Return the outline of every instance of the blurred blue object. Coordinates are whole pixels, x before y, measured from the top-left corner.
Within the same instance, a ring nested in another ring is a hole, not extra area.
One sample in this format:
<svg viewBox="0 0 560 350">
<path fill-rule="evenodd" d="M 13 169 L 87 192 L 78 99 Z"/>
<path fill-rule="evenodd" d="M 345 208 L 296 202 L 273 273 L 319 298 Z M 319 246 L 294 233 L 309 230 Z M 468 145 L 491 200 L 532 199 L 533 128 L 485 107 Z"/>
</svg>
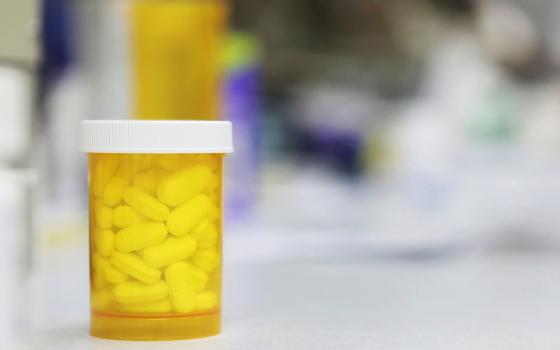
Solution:
<svg viewBox="0 0 560 350">
<path fill-rule="evenodd" d="M 231 120 L 234 126 L 235 153 L 229 157 L 228 170 L 231 181 L 236 186 L 231 186 L 227 197 L 229 213 L 233 218 L 245 216 L 254 204 L 258 183 L 259 143 L 258 136 L 261 125 L 260 119 L 261 113 L 261 56 L 258 40 L 250 34 L 237 32 L 232 34 L 228 40 L 228 45 L 226 49 L 226 59 L 227 77 L 225 87 L 225 111 L 226 119 Z"/>
<path fill-rule="evenodd" d="M 44 0 L 42 10 L 42 21 L 41 36 L 43 63 L 43 73 L 47 83 L 61 74 L 67 66 L 71 64 L 74 60 L 73 34 L 75 33 L 73 20 L 74 14 L 70 1 L 62 0 Z"/>
</svg>

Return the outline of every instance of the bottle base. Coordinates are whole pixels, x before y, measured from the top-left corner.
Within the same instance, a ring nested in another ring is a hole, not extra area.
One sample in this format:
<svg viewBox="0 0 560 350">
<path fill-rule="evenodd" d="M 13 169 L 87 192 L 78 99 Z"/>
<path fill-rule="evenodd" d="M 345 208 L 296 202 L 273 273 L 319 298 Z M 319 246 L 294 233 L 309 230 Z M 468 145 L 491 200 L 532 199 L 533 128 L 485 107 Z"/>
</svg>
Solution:
<svg viewBox="0 0 560 350">
<path fill-rule="evenodd" d="M 130 315 L 102 313 L 93 311 L 91 317 L 90 334 L 95 337 L 107 339 L 121 340 L 142 341 L 182 340 L 200 338 L 212 336 L 219 334 L 221 330 L 221 312 L 218 310 L 206 313 L 187 315 L 152 315 L 146 314 Z"/>
</svg>

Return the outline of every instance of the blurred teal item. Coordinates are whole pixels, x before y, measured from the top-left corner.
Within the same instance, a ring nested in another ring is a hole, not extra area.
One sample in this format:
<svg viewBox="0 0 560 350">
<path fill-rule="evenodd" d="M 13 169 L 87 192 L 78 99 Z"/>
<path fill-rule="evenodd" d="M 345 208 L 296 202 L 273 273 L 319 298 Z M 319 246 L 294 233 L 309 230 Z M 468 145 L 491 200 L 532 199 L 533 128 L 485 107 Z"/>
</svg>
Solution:
<svg viewBox="0 0 560 350">
<path fill-rule="evenodd" d="M 510 89 L 504 88 L 492 90 L 482 97 L 480 102 L 475 108 L 474 117 L 469 129 L 470 135 L 475 139 L 481 141 L 497 142 L 502 141 L 509 141 L 515 138 L 519 135 L 520 127 L 519 123 L 520 121 L 519 103 L 514 94 Z"/>
</svg>

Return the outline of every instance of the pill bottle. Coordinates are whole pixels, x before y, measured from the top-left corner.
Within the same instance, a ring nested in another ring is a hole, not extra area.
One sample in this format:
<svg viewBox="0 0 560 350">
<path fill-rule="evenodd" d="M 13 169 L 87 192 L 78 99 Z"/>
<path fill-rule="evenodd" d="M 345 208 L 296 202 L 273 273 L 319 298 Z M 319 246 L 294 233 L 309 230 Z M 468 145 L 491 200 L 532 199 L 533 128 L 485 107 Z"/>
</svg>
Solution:
<svg viewBox="0 0 560 350">
<path fill-rule="evenodd" d="M 129 21 L 130 48 L 131 60 L 130 64 L 132 107 L 137 118 L 149 120 L 160 119 L 164 116 L 168 119 L 188 120 L 204 118 L 210 120 L 222 119 L 221 103 L 222 77 L 221 63 L 227 25 L 229 0 L 129 0 L 125 18 Z"/>
<path fill-rule="evenodd" d="M 231 123 L 220 121 L 172 121 L 100 120 L 82 122 L 81 147 L 89 159 L 88 186 L 89 190 L 90 294 L 91 313 L 90 332 L 95 337 L 128 340 L 168 340 L 198 338 L 220 333 L 222 262 L 222 166 L 224 155 L 233 151 Z"/>
</svg>

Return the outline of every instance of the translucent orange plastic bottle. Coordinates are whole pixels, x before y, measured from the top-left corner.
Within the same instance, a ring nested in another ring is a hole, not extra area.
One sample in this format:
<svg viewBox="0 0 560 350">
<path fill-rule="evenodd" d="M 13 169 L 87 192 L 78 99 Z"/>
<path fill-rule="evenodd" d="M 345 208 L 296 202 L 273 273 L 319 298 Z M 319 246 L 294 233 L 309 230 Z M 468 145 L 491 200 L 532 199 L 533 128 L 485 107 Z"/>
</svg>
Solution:
<svg viewBox="0 0 560 350">
<path fill-rule="evenodd" d="M 90 121 L 83 123 L 82 149 L 89 154 L 90 254 L 91 306 L 91 335 L 104 338 L 130 340 L 164 340 L 197 338 L 218 334 L 220 329 L 222 262 L 222 163 L 224 154 L 231 152 L 231 125 L 226 122 L 166 121 Z"/>
<path fill-rule="evenodd" d="M 131 37 L 133 101 L 135 116 L 140 119 L 173 119 L 188 120 L 204 118 L 210 120 L 220 119 L 221 62 L 227 14 L 227 0 L 135 0 L 130 2 L 129 12 Z"/>
</svg>

